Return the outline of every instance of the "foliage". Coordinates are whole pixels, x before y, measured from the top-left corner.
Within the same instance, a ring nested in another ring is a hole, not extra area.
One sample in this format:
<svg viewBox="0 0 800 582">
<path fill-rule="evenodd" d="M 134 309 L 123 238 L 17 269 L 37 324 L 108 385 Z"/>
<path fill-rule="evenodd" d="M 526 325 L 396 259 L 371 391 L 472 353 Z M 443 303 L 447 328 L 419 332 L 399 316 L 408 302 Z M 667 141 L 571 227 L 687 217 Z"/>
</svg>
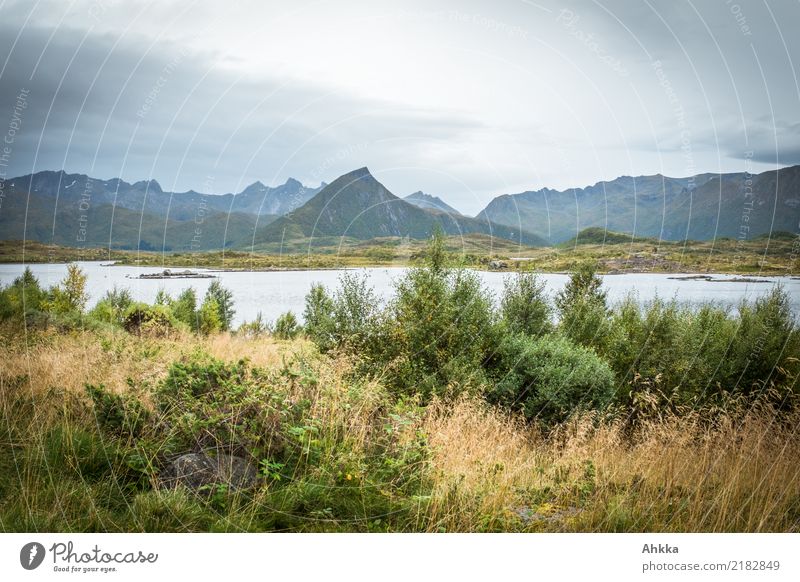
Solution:
<svg viewBox="0 0 800 582">
<path fill-rule="evenodd" d="M 606 351 L 611 332 L 608 317 L 608 309 L 606 301 L 606 292 L 601 289 L 602 281 L 596 273 L 595 266 L 588 262 L 579 266 L 571 275 L 565 287 L 556 294 L 555 303 L 559 317 L 559 330 L 566 336 L 575 342 L 590 347 L 596 347 L 601 353 Z"/>
<path fill-rule="evenodd" d="M 279 316 L 275 322 L 273 334 L 276 338 L 284 340 L 290 340 L 295 338 L 299 334 L 301 330 L 296 317 L 292 311 L 287 311 Z"/>
<path fill-rule="evenodd" d="M 602 409 L 612 402 L 614 394 L 615 377 L 609 366 L 590 349 L 575 344 L 565 337 L 558 335 L 550 335 L 534 339 L 523 334 L 504 336 L 493 359 L 494 366 L 494 382 L 488 394 L 490 400 L 521 411 L 529 419 L 535 418 L 551 425 L 563 421 L 572 414 L 583 409 Z"/>
<path fill-rule="evenodd" d="M 552 310 L 546 296 L 544 281 L 539 280 L 534 273 L 526 272 L 520 272 L 514 277 L 507 277 L 504 282 L 504 291 L 500 305 L 500 317 L 511 332 L 527 334 L 536 337 L 548 333 L 552 330 Z"/>
<path fill-rule="evenodd" d="M 45 298 L 45 293 L 30 268 L 26 267 L 22 275 L 16 278 L 8 287 L 0 289 L 0 320 L 11 319 L 22 321 L 26 314 L 34 313 L 40 310 Z"/>
<path fill-rule="evenodd" d="M 199 327 L 199 317 L 197 311 L 197 296 L 195 290 L 190 287 L 183 290 L 179 296 L 174 300 L 170 302 L 170 308 L 172 313 L 176 320 L 180 321 L 193 331 L 197 331 Z"/>
<path fill-rule="evenodd" d="M 163 305 L 150 305 L 143 303 L 133 303 L 125 312 L 123 319 L 123 328 L 130 333 L 146 335 L 162 336 L 167 334 L 176 327 L 177 322 L 174 318 L 169 308 Z"/>
<path fill-rule="evenodd" d="M 304 330 L 307 336 L 318 346 L 321 351 L 326 352 L 336 346 L 336 336 L 334 314 L 334 302 L 322 284 L 314 283 L 305 298 L 305 307 L 303 315 L 304 323 Z"/>
<path fill-rule="evenodd" d="M 115 285 L 111 290 L 107 291 L 105 295 L 92 309 L 89 314 L 92 318 L 115 325 L 122 326 L 124 322 L 124 316 L 127 310 L 133 303 L 133 299 L 129 290 L 125 288 L 120 288 Z"/>
<path fill-rule="evenodd" d="M 75 263 L 70 263 L 67 267 L 67 274 L 60 284 L 53 287 L 49 290 L 46 301 L 45 310 L 57 314 L 82 313 L 89 298 L 86 288 L 87 276 Z"/>
<path fill-rule="evenodd" d="M 210 285 L 207 291 L 204 299 L 204 303 L 212 299 L 216 302 L 221 330 L 226 331 L 230 330 L 235 313 L 233 297 L 233 292 L 227 288 L 223 287 L 219 280 L 215 279 Z"/>
<path fill-rule="evenodd" d="M 224 324 L 220 316 L 220 309 L 216 299 L 212 296 L 206 295 L 203 303 L 197 313 L 197 330 L 202 334 L 207 335 L 215 333 L 223 330 Z"/>
</svg>

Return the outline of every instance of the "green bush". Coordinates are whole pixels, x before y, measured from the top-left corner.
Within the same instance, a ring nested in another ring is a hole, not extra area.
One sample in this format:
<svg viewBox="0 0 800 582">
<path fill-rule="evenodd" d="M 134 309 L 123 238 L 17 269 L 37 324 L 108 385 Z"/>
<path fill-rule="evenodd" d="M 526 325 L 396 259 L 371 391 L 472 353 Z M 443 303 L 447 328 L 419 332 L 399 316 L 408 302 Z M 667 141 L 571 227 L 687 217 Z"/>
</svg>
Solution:
<svg viewBox="0 0 800 582">
<path fill-rule="evenodd" d="M 491 298 L 482 287 L 478 275 L 468 270 L 448 267 L 444 262 L 435 237 L 425 266 L 413 268 L 395 282 L 395 296 L 386 313 L 384 340 L 375 344 L 376 358 L 390 364 L 387 373 L 389 383 L 404 393 L 420 393 L 425 400 L 434 394 L 453 393 L 481 383 L 483 376 L 482 364 L 488 353 L 493 351 L 496 334 Z"/>
<path fill-rule="evenodd" d="M 323 352 L 327 352 L 336 346 L 337 340 L 334 319 L 334 302 L 322 284 L 315 283 L 311 288 L 305 299 L 305 307 L 303 315 L 304 321 L 304 330 L 306 334 L 319 348 Z"/>
<path fill-rule="evenodd" d="M 170 449 L 178 451 L 213 449 L 258 459 L 267 457 L 280 449 L 283 444 L 281 434 L 282 402 L 260 371 L 251 369 L 245 360 L 234 363 L 227 363 L 196 353 L 184 362 L 176 362 L 171 366 L 165 379 L 158 387 L 156 393 L 156 404 L 163 418 Z"/>
<path fill-rule="evenodd" d="M 277 339 L 288 340 L 293 339 L 300 333 L 301 329 L 295 316 L 291 310 L 280 315 L 275 322 L 273 334 Z"/>
<path fill-rule="evenodd" d="M 37 279 L 33 274 L 29 267 L 26 267 L 22 275 L 18 277 L 7 287 L 0 289 L 0 320 L 13 319 L 21 322 L 26 315 L 40 311 L 46 296 Z"/>
<path fill-rule="evenodd" d="M 544 281 L 539 280 L 534 273 L 519 273 L 514 277 L 507 277 L 504 282 L 504 291 L 500 305 L 500 317 L 510 331 L 517 333 L 523 333 L 536 337 L 549 333 L 552 329 L 552 309 L 546 297 Z"/>
<path fill-rule="evenodd" d="M 573 343 L 569 339 L 559 335 L 550 335 L 537 338 L 516 334 L 504 337 L 492 359 L 493 383 L 489 388 L 487 396 L 490 401 L 521 411 L 528 419 L 537 419 L 547 424 L 552 424 L 565 420 L 572 412 L 582 409 L 602 409 L 612 402 L 614 394 L 614 375 L 609 366 L 590 349 Z"/>
<path fill-rule="evenodd" d="M 99 427 L 107 432 L 130 438 L 136 438 L 140 435 L 149 418 L 148 410 L 143 406 L 139 397 L 116 394 L 108 391 L 103 384 L 95 385 L 87 384 L 85 388 L 93 403 L 94 414 Z"/>
<path fill-rule="evenodd" d="M 60 283 L 49 290 L 43 306 L 45 310 L 56 314 L 79 313 L 83 312 L 89 297 L 87 290 L 86 292 L 87 275 L 75 263 L 70 263 L 67 267 L 68 271 L 66 276 Z"/>
<path fill-rule="evenodd" d="M 170 308 L 175 319 L 183 323 L 191 330 L 197 331 L 199 327 L 199 321 L 197 310 L 197 298 L 195 290 L 190 287 L 183 290 L 176 300 L 170 302 Z"/>
<path fill-rule="evenodd" d="M 223 332 L 230 330 L 235 312 L 232 291 L 222 286 L 219 280 L 215 279 L 208 288 L 204 299 L 204 303 L 213 299 L 216 303 L 220 328 Z"/>
<path fill-rule="evenodd" d="M 197 331 L 205 335 L 215 333 L 223 329 L 223 322 L 220 318 L 220 310 L 217 301 L 214 297 L 207 295 L 197 313 Z"/>
<path fill-rule="evenodd" d="M 606 292 L 601 290 L 602 281 L 591 264 L 583 264 L 574 271 L 564 289 L 557 293 L 555 303 L 559 317 L 559 330 L 574 342 L 589 347 L 595 347 L 601 354 L 607 351 L 612 331 L 609 320 L 609 312 L 606 300 Z"/>
<path fill-rule="evenodd" d="M 99 321 L 119 326 L 124 325 L 124 317 L 127 310 L 133 303 L 132 295 L 128 289 L 123 288 L 119 288 L 115 285 L 111 290 L 107 291 L 105 295 L 95 306 L 89 313 L 90 317 Z"/>
<path fill-rule="evenodd" d="M 143 303 L 134 303 L 127 309 L 123 318 L 123 328 L 130 333 L 160 336 L 166 335 L 176 327 L 177 322 L 174 318 L 169 308 L 163 305 L 150 305 Z"/>
</svg>

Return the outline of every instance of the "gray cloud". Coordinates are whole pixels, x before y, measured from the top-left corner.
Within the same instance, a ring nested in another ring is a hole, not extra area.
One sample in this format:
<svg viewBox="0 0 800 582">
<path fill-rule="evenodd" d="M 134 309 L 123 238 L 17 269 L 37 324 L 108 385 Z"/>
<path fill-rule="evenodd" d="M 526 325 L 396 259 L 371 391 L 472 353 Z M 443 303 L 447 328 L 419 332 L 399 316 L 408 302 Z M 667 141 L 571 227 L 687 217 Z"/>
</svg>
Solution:
<svg viewBox="0 0 800 582">
<path fill-rule="evenodd" d="M 409 0 L 400 11 L 392 1 L 377 0 L 366 9 L 361 4 L 299 1 L 288 7 L 243 0 L 232 5 L 134 2 L 110 4 L 79 0 L 70 6 L 51 0 L 38 3 L 12 2 L 0 9 L 0 54 L 9 58 L 0 80 L 0 133 L 11 119 L 20 90 L 29 91 L 20 130 L 16 135 L 7 176 L 51 168 L 135 180 L 153 177 L 168 189 L 235 191 L 256 180 L 276 184 L 291 176 L 313 185 L 365 164 L 399 196 L 420 189 L 439 195 L 466 212 L 477 212 L 495 194 L 538 188 L 581 186 L 620 175 L 742 170 L 746 151 L 756 171 L 800 162 L 800 88 L 797 83 L 800 48 L 790 27 L 800 16 L 800 5 L 681 1 L 626 2 L 618 0 L 523 3 L 445 2 L 433 10 L 423 0 Z M 690 141 L 691 161 L 682 146 Z"/>
</svg>

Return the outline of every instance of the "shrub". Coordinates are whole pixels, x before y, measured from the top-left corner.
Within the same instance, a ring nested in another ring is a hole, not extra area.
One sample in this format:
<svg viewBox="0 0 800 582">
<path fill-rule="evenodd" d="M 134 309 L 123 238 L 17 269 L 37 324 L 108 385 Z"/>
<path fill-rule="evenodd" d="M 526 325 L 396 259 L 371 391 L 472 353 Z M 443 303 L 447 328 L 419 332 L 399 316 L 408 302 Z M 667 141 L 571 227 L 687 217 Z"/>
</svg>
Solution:
<svg viewBox="0 0 800 582">
<path fill-rule="evenodd" d="M 193 331 L 197 331 L 199 326 L 197 307 L 197 298 L 195 290 L 190 287 L 182 291 L 180 295 L 175 300 L 170 302 L 170 308 L 175 319 L 185 324 Z"/>
<path fill-rule="evenodd" d="M 313 284 L 305 299 L 304 322 L 304 330 L 306 334 L 319 348 L 323 353 L 335 347 L 337 341 L 334 320 L 334 301 L 328 294 L 324 286 L 318 283 Z"/>
<path fill-rule="evenodd" d="M 516 277 L 507 277 L 504 282 L 504 291 L 500 305 L 500 317 L 510 331 L 518 333 L 524 333 L 535 337 L 550 332 L 552 328 L 552 309 L 546 297 L 544 281 L 540 281 L 534 273 L 518 273 Z"/>
<path fill-rule="evenodd" d="M 160 336 L 166 335 L 175 328 L 177 322 L 172 315 L 171 311 L 166 306 L 160 305 L 148 305 L 144 303 L 134 303 L 127 309 L 123 318 L 123 328 L 130 333 Z"/>
<path fill-rule="evenodd" d="M 0 320 L 11 319 L 22 321 L 26 314 L 34 313 L 42 309 L 42 304 L 46 296 L 37 279 L 33 274 L 29 267 L 26 267 L 22 275 L 18 277 L 7 287 L 0 290 Z"/>
<path fill-rule="evenodd" d="M 215 298 L 207 295 L 203 303 L 197 313 L 197 330 L 205 336 L 223 330 L 223 323 L 220 318 L 220 313 L 219 306 Z"/>
<path fill-rule="evenodd" d="M 227 288 L 223 287 L 219 280 L 215 279 L 209 287 L 204 298 L 204 302 L 208 301 L 212 299 L 216 302 L 218 314 L 218 319 L 220 323 L 220 329 L 224 331 L 230 330 L 235 313 L 233 297 L 233 292 Z"/>
<path fill-rule="evenodd" d="M 89 298 L 86 288 L 87 276 L 76 264 L 70 263 L 67 267 L 68 271 L 67 274 L 60 284 L 53 287 L 49 290 L 47 299 L 43 306 L 46 310 L 56 314 L 78 313 L 82 313 Z"/>
<path fill-rule="evenodd" d="M 611 403 L 614 393 L 614 376 L 610 367 L 591 350 L 579 345 L 560 335 L 550 335 L 535 339 L 519 334 L 504 337 L 492 359 L 494 382 L 487 395 L 490 401 L 519 410 L 529 419 L 537 418 L 547 424 L 563 421 L 576 410 L 587 409 L 601 409 Z"/>
<path fill-rule="evenodd" d="M 96 421 L 102 430 L 122 436 L 134 438 L 139 436 L 149 416 L 147 409 L 143 406 L 139 398 L 114 393 L 107 390 L 103 384 L 96 385 L 86 384 L 85 388 L 92 401 Z"/>
<path fill-rule="evenodd" d="M 236 333 L 247 337 L 258 337 L 271 331 L 270 326 L 264 319 L 262 314 L 259 310 L 256 317 L 253 321 L 248 321 L 241 323 Z"/>
<path fill-rule="evenodd" d="M 202 354 L 195 354 L 186 361 L 173 363 L 166 377 L 156 390 L 156 404 L 164 418 L 171 449 L 176 451 L 214 449 L 248 457 L 263 458 L 281 448 L 283 442 L 280 434 L 281 412 L 281 400 L 259 370 L 252 370 L 244 360 L 234 363 L 226 363 Z"/>
<path fill-rule="evenodd" d="M 555 301 L 559 316 L 559 328 L 562 333 L 575 342 L 590 347 L 595 347 L 602 353 L 606 351 L 612 330 L 609 323 L 605 292 L 601 290 L 602 280 L 597 276 L 593 264 L 584 264 L 574 271 L 564 289 L 558 292 Z"/>
<path fill-rule="evenodd" d="M 301 329 L 295 316 L 292 311 L 287 311 L 278 317 L 274 326 L 274 335 L 276 338 L 285 340 L 294 339 L 299 333 Z"/>
<path fill-rule="evenodd" d="M 91 311 L 89 315 L 96 320 L 117 325 L 122 326 L 124 322 L 124 316 L 127 310 L 133 303 L 133 299 L 129 290 L 124 288 L 119 288 L 115 285 L 111 290 L 107 291 L 105 295 L 95 306 Z"/>
<path fill-rule="evenodd" d="M 435 236 L 425 266 L 411 269 L 395 283 L 395 298 L 389 306 L 385 325 L 387 329 L 385 340 L 375 347 L 383 352 L 379 354 L 381 360 L 393 362 L 389 369 L 389 382 L 402 391 L 422 394 L 424 399 L 436 394 L 458 392 L 465 384 L 480 383 L 483 372 L 481 366 L 486 356 L 493 348 L 495 328 L 491 299 L 481 286 L 479 278 L 474 272 L 446 267 Z"/>
</svg>

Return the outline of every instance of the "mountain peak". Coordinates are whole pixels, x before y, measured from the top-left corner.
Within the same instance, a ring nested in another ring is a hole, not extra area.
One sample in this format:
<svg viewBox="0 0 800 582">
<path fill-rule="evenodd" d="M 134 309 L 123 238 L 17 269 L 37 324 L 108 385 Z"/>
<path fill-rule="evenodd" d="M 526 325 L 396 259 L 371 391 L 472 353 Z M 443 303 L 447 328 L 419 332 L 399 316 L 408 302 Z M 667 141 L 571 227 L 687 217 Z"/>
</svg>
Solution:
<svg viewBox="0 0 800 582">
<path fill-rule="evenodd" d="M 359 168 L 341 176 L 340 178 L 347 178 L 356 179 L 366 177 L 373 177 L 368 169 L 365 165 L 364 167 Z"/>
<path fill-rule="evenodd" d="M 255 181 L 242 190 L 241 194 L 252 194 L 264 192 L 266 190 L 266 186 L 260 181 Z"/>
<path fill-rule="evenodd" d="M 291 177 L 289 177 L 283 186 L 286 187 L 290 187 L 294 188 L 301 187 L 304 185 L 301 182 Z"/>
</svg>

